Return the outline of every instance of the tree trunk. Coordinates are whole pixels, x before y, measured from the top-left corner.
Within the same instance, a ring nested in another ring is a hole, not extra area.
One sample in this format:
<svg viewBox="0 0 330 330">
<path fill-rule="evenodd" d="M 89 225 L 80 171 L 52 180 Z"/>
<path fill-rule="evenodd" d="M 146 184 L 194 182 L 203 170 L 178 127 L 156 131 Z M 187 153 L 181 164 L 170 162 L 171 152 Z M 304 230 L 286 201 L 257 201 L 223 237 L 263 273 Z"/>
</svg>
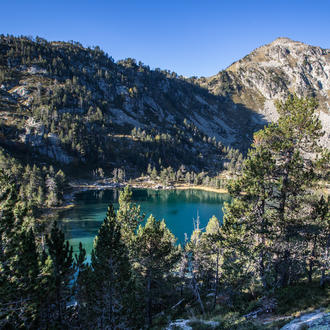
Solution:
<svg viewBox="0 0 330 330">
<path fill-rule="evenodd" d="M 59 324 L 62 324 L 62 308 L 61 299 L 60 288 L 58 287 L 56 291 L 57 306 L 58 310 L 58 320 Z"/>
<path fill-rule="evenodd" d="M 314 264 L 315 253 L 316 245 L 316 237 L 314 237 L 313 247 L 311 257 L 309 261 L 308 279 L 308 283 L 312 283 L 312 276 L 314 269 L 313 270 Z"/>
<path fill-rule="evenodd" d="M 262 284 L 264 289 L 267 289 L 268 286 L 265 278 L 265 274 L 264 257 L 264 251 L 261 249 L 259 256 L 259 275 L 261 279 Z M 264 244 L 264 238 L 262 238 L 261 244 Z"/>
<path fill-rule="evenodd" d="M 112 285 L 110 282 L 109 298 L 109 321 L 111 329 L 114 329 L 113 322 L 114 324 L 113 319 L 113 294 Z"/>
<path fill-rule="evenodd" d="M 205 311 L 203 303 L 200 297 L 198 286 L 193 272 L 192 273 L 192 284 L 193 292 L 196 297 L 198 302 L 199 302 L 202 312 L 202 314 L 205 314 Z"/>
<path fill-rule="evenodd" d="M 284 254 L 284 259 L 281 263 L 280 280 L 280 287 L 287 287 L 289 282 L 289 256 L 290 254 L 288 250 L 286 250 Z"/>
<path fill-rule="evenodd" d="M 324 259 L 325 259 L 323 263 L 321 273 L 321 277 L 320 284 L 321 288 L 325 288 L 325 287 L 327 280 L 326 273 L 327 267 L 329 270 L 329 247 L 327 246 L 325 250 L 325 255 Z"/>
<path fill-rule="evenodd" d="M 265 206 L 265 199 L 262 199 L 261 203 L 259 216 L 261 219 L 261 232 L 262 230 L 261 237 L 261 243 L 260 241 L 261 246 L 259 256 L 259 275 L 261 279 L 262 283 L 264 289 L 267 289 L 268 285 L 265 279 L 265 270 L 264 259 L 265 253 L 264 255 L 265 237 L 265 225 L 264 216 L 265 210 L 264 212 Z M 265 191 L 263 191 L 263 194 L 265 194 Z"/>
<path fill-rule="evenodd" d="M 104 309 L 106 309 L 107 307 L 106 315 L 108 311 L 108 320 L 111 330 L 114 326 L 113 323 L 113 270 L 114 272 L 113 265 L 113 258 L 110 256 L 108 260 L 109 272 L 108 277 L 108 281 L 107 281 L 105 286 L 106 290 L 104 294 L 105 294 L 105 302 L 108 304 L 105 304 Z"/>
<path fill-rule="evenodd" d="M 287 230 L 285 222 L 285 211 L 287 200 L 287 191 L 289 183 L 289 165 L 292 159 L 292 151 L 288 151 L 286 157 L 284 170 L 282 187 L 280 193 L 279 216 L 280 221 L 279 225 L 281 226 L 282 230 L 282 235 L 285 235 Z M 290 252 L 286 246 L 284 253 L 284 260 L 280 264 L 281 269 L 280 273 L 280 286 L 283 287 L 287 286 L 289 279 L 289 264 Z"/>
</svg>

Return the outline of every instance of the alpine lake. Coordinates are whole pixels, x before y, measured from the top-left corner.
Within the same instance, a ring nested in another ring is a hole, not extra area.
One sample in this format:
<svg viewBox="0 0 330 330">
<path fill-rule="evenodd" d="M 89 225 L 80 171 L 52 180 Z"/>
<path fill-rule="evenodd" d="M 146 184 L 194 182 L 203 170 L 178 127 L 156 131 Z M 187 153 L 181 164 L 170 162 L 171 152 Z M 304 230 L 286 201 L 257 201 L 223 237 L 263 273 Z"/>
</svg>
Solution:
<svg viewBox="0 0 330 330">
<path fill-rule="evenodd" d="M 141 189 L 133 189 L 132 202 L 141 206 L 141 210 L 145 215 L 146 220 L 151 213 L 158 220 L 165 219 L 166 225 L 177 238 L 177 243 L 182 245 L 185 241 L 185 233 L 189 239 L 198 218 L 200 229 L 204 230 L 209 220 L 214 214 L 221 222 L 223 217 L 223 204 L 230 201 L 230 195 L 207 191 L 190 189 L 184 190 L 163 190 Z M 75 198 L 75 207 L 58 212 L 58 222 L 65 234 L 65 237 L 73 247 L 74 253 L 78 251 L 79 242 L 81 242 L 86 250 L 88 259 L 92 250 L 94 239 L 105 217 L 109 203 L 113 203 L 116 210 L 118 207 L 119 190 L 115 189 L 110 189 L 106 190 L 90 190 L 76 193 Z"/>
</svg>

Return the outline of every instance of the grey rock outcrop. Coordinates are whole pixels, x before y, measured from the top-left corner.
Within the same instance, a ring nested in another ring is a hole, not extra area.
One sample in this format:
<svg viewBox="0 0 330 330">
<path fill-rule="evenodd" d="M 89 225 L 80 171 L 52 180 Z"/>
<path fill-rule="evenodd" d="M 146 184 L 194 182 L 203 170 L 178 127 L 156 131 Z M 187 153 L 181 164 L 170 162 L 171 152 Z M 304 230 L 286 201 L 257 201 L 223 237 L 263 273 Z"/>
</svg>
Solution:
<svg viewBox="0 0 330 330">
<path fill-rule="evenodd" d="M 32 118 L 26 122 L 25 133 L 20 135 L 20 141 L 34 148 L 37 152 L 63 164 L 67 164 L 71 163 L 74 159 L 70 156 L 62 149 L 60 141 L 57 135 L 50 133 L 47 136 L 45 133 L 45 128 L 43 124 L 39 122 L 35 122 Z"/>
<path fill-rule="evenodd" d="M 308 329 L 321 330 L 326 330 L 330 329 L 330 313 L 326 313 L 321 311 L 322 310 L 316 310 L 315 312 L 311 313 L 305 314 L 293 320 L 280 329 L 283 330 L 298 330 L 308 328 Z"/>
</svg>

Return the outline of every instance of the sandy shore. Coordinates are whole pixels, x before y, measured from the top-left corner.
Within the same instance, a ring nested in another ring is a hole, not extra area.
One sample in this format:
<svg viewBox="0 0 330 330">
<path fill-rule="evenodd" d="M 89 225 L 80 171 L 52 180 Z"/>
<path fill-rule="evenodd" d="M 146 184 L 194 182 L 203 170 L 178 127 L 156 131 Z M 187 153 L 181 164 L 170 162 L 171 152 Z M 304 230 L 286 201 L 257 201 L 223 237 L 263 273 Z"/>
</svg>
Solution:
<svg viewBox="0 0 330 330">
<path fill-rule="evenodd" d="M 174 186 L 174 189 L 181 190 L 185 190 L 189 189 L 200 190 L 212 192 L 221 193 L 228 193 L 228 191 L 226 189 L 222 188 L 217 188 L 204 186 L 188 185 L 186 185 L 178 184 Z"/>
<path fill-rule="evenodd" d="M 167 190 L 184 190 L 191 189 L 200 190 L 219 193 L 228 193 L 227 189 L 221 188 L 217 188 L 199 185 L 183 184 L 178 183 L 170 186 L 165 186 L 161 184 L 156 182 L 146 181 L 135 181 L 135 180 L 131 182 L 127 182 L 116 185 L 113 184 L 105 185 L 93 183 L 94 184 L 71 184 L 71 186 L 74 190 L 74 193 L 85 190 L 95 190 L 116 189 L 126 187 L 124 186 L 129 185 L 133 188 L 142 189 Z"/>
</svg>

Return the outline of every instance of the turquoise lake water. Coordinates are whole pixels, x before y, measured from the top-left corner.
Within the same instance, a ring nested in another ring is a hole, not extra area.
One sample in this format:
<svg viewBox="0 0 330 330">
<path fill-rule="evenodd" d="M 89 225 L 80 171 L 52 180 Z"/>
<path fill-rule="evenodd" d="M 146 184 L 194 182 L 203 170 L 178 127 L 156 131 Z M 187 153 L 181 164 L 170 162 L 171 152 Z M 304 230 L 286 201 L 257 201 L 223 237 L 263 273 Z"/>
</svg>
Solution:
<svg viewBox="0 0 330 330">
<path fill-rule="evenodd" d="M 146 214 L 146 218 L 151 214 L 158 220 L 165 219 L 166 224 L 172 232 L 178 239 L 178 243 L 184 243 L 185 232 L 190 237 L 194 227 L 193 222 L 199 215 L 200 221 L 200 227 L 203 228 L 207 225 L 209 218 L 215 215 L 218 219 L 222 220 L 223 214 L 222 209 L 224 202 L 230 201 L 229 195 L 203 191 L 199 190 L 161 190 L 157 191 L 148 189 L 134 189 L 132 198 L 134 203 L 141 205 L 142 212 Z M 118 190 L 104 190 L 102 191 L 87 191 L 76 194 L 75 199 L 76 206 L 72 208 L 59 213 L 59 223 L 64 231 L 65 236 L 73 246 L 75 253 L 78 249 L 79 242 L 81 242 L 89 255 L 93 246 L 93 241 L 104 218 L 106 213 L 107 207 L 111 201 L 117 209 L 119 192 Z"/>
</svg>

